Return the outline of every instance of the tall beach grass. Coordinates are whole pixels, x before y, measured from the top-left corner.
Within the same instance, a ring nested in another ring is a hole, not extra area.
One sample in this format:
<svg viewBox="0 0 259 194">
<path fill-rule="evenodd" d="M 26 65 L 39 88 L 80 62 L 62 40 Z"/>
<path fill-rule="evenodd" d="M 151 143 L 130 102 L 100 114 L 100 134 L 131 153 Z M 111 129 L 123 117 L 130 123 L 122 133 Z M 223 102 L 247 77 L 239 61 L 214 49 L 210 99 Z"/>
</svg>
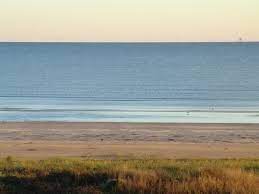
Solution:
<svg viewBox="0 0 259 194">
<path fill-rule="evenodd" d="M 116 193 L 120 194 L 127 193 L 139 193 L 143 194 L 156 193 L 209 193 L 213 194 L 228 193 L 249 193 L 254 194 L 259 193 L 259 159 L 219 160 L 153 160 L 147 159 L 139 160 L 95 160 L 73 159 L 54 159 L 35 161 L 37 160 L 17 160 L 10 157 L 0 160 L 0 193 L 19 193 L 23 194 L 42 193 L 64 194 L 73 193 L 83 193 L 87 194 L 96 193 Z"/>
</svg>

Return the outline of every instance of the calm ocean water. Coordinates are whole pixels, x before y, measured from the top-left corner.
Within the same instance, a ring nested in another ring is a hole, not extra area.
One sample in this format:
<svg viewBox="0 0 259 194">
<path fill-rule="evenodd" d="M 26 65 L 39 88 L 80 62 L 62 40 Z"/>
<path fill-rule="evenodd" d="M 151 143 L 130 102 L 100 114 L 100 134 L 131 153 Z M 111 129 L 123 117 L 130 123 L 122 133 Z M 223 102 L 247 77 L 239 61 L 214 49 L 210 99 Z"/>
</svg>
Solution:
<svg viewBox="0 0 259 194">
<path fill-rule="evenodd" d="M 198 122 L 259 123 L 259 43 L 140 43 L 136 44 L 122 43 L 0 43 L 0 121 L 111 121 L 142 122 Z"/>
</svg>

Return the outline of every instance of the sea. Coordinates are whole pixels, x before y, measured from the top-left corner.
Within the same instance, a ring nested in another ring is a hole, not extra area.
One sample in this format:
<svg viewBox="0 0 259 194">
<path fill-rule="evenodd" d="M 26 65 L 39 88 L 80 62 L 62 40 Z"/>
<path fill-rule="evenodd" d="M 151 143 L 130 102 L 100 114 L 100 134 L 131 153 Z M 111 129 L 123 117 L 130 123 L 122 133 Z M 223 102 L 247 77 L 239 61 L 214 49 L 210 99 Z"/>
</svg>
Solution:
<svg viewBox="0 0 259 194">
<path fill-rule="evenodd" d="M 60 121 L 75 122 L 79 121 L 86 122 L 146 122 L 169 123 L 259 123 L 259 43 L 254 42 L 218 43 L 23 43 L 0 43 L 0 121 Z"/>
</svg>

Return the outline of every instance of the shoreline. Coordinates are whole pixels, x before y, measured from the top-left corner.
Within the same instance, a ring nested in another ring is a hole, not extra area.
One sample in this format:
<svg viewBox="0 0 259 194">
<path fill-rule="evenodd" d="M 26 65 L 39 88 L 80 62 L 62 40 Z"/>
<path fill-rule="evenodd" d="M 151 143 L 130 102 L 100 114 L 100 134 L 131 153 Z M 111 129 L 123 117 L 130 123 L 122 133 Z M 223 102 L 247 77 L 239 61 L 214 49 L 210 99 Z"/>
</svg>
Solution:
<svg viewBox="0 0 259 194">
<path fill-rule="evenodd" d="M 218 122 L 212 123 L 213 122 L 202 123 L 192 122 L 194 123 L 188 122 L 189 123 L 179 122 L 123 122 L 115 121 L 117 122 L 97 121 L 49 121 L 0 121 L 0 130 L 2 124 L 9 125 L 9 126 L 14 125 L 28 125 L 32 124 L 33 125 L 52 124 L 57 126 L 58 125 L 70 124 L 77 125 L 104 125 L 102 124 L 109 125 L 124 125 L 122 124 L 129 125 L 143 125 L 170 126 L 198 126 L 216 126 L 221 127 L 219 126 L 226 127 L 233 127 L 231 126 L 240 127 L 245 127 L 250 126 L 254 128 L 259 130 L 259 123 L 241 123 L 243 122 L 237 123 L 216 123 Z"/>
</svg>

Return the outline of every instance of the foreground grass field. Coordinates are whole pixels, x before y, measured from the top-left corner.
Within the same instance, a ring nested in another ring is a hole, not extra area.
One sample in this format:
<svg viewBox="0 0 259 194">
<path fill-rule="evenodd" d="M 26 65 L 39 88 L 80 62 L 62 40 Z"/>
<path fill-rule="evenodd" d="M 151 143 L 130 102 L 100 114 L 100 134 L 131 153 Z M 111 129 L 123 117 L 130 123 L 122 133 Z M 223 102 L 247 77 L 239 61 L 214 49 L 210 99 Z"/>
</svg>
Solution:
<svg viewBox="0 0 259 194">
<path fill-rule="evenodd" d="M 10 157 L 0 160 L 0 193 L 22 193 L 26 194 L 37 193 L 51 193 L 55 194 L 78 193 L 85 193 L 89 194 L 94 193 L 161 193 L 209 193 L 213 194 L 222 193 L 259 193 L 259 160 L 254 159 L 240 160 L 127 160 L 103 161 L 76 159 L 56 159 L 37 161 L 16 160 Z"/>
</svg>

